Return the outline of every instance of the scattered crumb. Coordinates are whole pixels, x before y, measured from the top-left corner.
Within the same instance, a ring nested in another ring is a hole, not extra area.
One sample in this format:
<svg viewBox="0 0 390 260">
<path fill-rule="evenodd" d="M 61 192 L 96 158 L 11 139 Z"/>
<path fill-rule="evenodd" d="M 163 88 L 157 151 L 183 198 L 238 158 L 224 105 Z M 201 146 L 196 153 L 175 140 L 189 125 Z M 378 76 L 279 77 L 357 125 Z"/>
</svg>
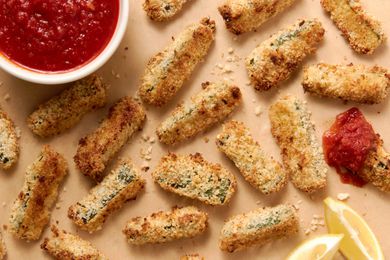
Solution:
<svg viewBox="0 0 390 260">
<path fill-rule="evenodd" d="M 5 224 L 3 224 L 3 230 L 5 230 L 5 232 L 8 228 L 9 227 Z"/>
<path fill-rule="evenodd" d="M 3 202 L 2 205 L 4 207 L 6 207 L 6 202 Z"/>
<path fill-rule="evenodd" d="M 203 138 L 205 143 L 208 143 L 209 142 L 209 138 L 207 137 L 205 137 Z"/>
<path fill-rule="evenodd" d="M 10 95 L 7 93 L 6 95 L 5 93 L 4 100 L 7 101 L 10 99 Z"/>
<path fill-rule="evenodd" d="M 297 203 L 300 204 L 302 203 L 302 200 L 298 200 Z"/>
<path fill-rule="evenodd" d="M 155 143 L 156 139 L 154 137 L 150 137 L 149 140 L 149 141 L 151 144 Z"/>
<path fill-rule="evenodd" d="M 64 186 L 63 191 L 64 192 L 68 191 L 67 190 Z"/>
<path fill-rule="evenodd" d="M 295 204 L 292 204 L 293 207 L 298 211 L 299 210 L 299 206 Z"/>
<path fill-rule="evenodd" d="M 228 50 L 229 55 L 230 54 L 233 54 L 234 52 L 234 50 L 231 46 Z"/>
<path fill-rule="evenodd" d="M 21 129 L 19 127 L 15 127 L 15 129 L 16 137 L 19 138 L 21 137 Z"/>
<path fill-rule="evenodd" d="M 347 193 L 338 193 L 337 195 L 337 199 L 341 201 L 345 201 L 345 200 L 349 199 L 350 195 Z"/>
<path fill-rule="evenodd" d="M 262 108 L 260 105 L 256 107 L 255 110 L 255 114 L 256 116 L 260 116 L 261 115 L 263 111 L 262 112 Z"/>
</svg>

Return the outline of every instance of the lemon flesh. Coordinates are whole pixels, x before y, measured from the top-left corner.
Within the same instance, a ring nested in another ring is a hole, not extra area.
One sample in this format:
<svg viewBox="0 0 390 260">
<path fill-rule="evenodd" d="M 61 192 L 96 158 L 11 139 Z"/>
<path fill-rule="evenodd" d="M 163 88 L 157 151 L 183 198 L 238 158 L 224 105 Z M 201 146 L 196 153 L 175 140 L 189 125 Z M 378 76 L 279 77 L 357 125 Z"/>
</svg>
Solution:
<svg viewBox="0 0 390 260">
<path fill-rule="evenodd" d="M 319 236 L 309 240 L 305 241 L 294 250 L 287 258 L 287 260 L 332 260 L 339 248 L 340 243 L 343 237 L 343 234 L 329 234 L 325 235 Z"/>
<path fill-rule="evenodd" d="M 362 217 L 357 214 L 354 210 L 342 202 L 336 201 L 329 197 L 324 200 L 325 208 L 325 219 L 329 233 L 338 234 L 345 234 L 340 244 L 340 250 L 347 259 L 356 260 L 384 260 L 384 256 L 377 239 L 372 231 Z"/>
</svg>

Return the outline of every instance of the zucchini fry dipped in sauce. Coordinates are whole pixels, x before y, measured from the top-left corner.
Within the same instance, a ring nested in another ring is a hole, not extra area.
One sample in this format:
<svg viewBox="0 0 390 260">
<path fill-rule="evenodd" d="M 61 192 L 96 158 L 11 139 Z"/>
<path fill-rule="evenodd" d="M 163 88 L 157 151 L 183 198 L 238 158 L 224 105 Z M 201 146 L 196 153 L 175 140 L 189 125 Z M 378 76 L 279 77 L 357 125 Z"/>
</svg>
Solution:
<svg viewBox="0 0 390 260">
<path fill-rule="evenodd" d="M 327 169 L 321 148 L 317 140 L 314 125 L 310 118 L 310 114 L 304 102 L 293 96 L 289 95 L 280 99 L 270 107 L 269 114 L 271 125 L 271 131 L 281 150 L 284 165 L 289 174 L 291 180 L 295 187 L 301 190 L 309 193 L 314 192 L 326 186 L 326 177 Z"/>
<path fill-rule="evenodd" d="M 46 137 L 59 134 L 75 126 L 82 118 L 87 113 L 102 107 L 106 104 L 106 87 L 102 81 L 102 79 L 96 75 L 91 75 L 74 83 L 70 88 L 66 89 L 58 95 L 54 97 L 42 104 L 28 117 L 27 122 L 28 126 L 32 131 L 35 134 L 41 137 Z"/>
<path fill-rule="evenodd" d="M 191 98 L 190 101 L 180 105 L 173 111 L 171 115 L 158 126 L 156 133 L 160 142 L 171 145 L 176 144 L 191 138 L 215 124 L 221 121 L 233 112 L 234 109 L 241 103 L 242 97 L 240 89 L 236 86 L 224 82 L 212 83 L 207 82 L 202 84 L 203 90 Z"/>
<path fill-rule="evenodd" d="M 232 217 L 224 224 L 220 236 L 220 249 L 229 252 L 235 252 L 256 245 L 261 246 L 274 240 L 290 236 L 297 233 L 299 228 L 299 221 L 295 210 L 292 206 L 283 204 L 278 206 L 269 208 L 262 208 Z"/>
<path fill-rule="evenodd" d="M 90 232 L 91 233 L 102 228 L 103 225 L 107 218 L 114 212 L 120 209 L 127 201 L 135 199 L 137 195 L 143 188 L 145 184 L 145 180 L 140 175 L 134 164 L 129 160 L 120 160 L 115 169 L 103 179 L 103 181 L 93 188 L 91 190 L 87 196 L 80 201 L 70 207 L 68 211 L 68 217 L 78 226 L 82 229 Z"/>
<path fill-rule="evenodd" d="M 233 161 L 244 177 L 251 185 L 265 194 L 269 194 L 281 190 L 287 182 L 287 174 L 281 165 L 272 158 L 267 156 L 258 143 L 254 140 L 249 131 L 242 122 L 232 120 L 223 125 L 223 131 L 216 138 L 217 148 Z"/>
<path fill-rule="evenodd" d="M 342 182 L 358 186 L 362 186 L 369 182 L 384 192 L 390 192 L 390 154 L 384 150 L 382 138 L 376 133 L 370 124 L 358 108 L 352 108 L 338 115 L 335 122 L 328 131 L 323 134 L 323 144 L 325 157 L 328 164 L 336 169 L 341 178 Z"/>
<path fill-rule="evenodd" d="M 151 20 L 158 21 L 166 21 L 170 19 L 174 16 L 181 11 L 183 6 L 188 0 L 146 0 L 143 4 L 143 8 L 146 13 Z"/>
<path fill-rule="evenodd" d="M 6 248 L 2 235 L 1 230 L 0 232 L 0 260 L 1 260 L 6 256 L 7 252 Z"/>
<path fill-rule="evenodd" d="M 362 7 L 359 0 L 321 0 L 321 5 L 330 15 L 330 17 L 342 33 L 345 38 L 349 43 L 353 50 L 361 54 L 372 54 L 376 48 L 382 44 L 386 39 L 380 24 L 377 20 L 372 17 L 365 12 Z"/>
<path fill-rule="evenodd" d="M 367 104 L 377 104 L 382 102 L 388 96 L 390 88 L 390 72 L 386 69 L 378 66 L 368 67 L 364 65 L 333 65 L 321 63 L 319 64 L 305 67 L 303 77 L 302 85 L 305 91 L 321 97 L 339 98 L 345 101 L 350 101 Z"/>
<path fill-rule="evenodd" d="M 15 126 L 13 122 L 4 111 L 0 107 L 0 168 L 4 170 L 10 169 L 18 160 L 19 156 L 19 142 L 18 137 Z"/>
<path fill-rule="evenodd" d="M 109 109 L 108 115 L 96 130 L 80 140 L 74 160 L 79 170 L 85 175 L 90 177 L 99 183 L 103 178 L 103 172 L 109 162 L 126 143 L 131 136 L 137 131 L 141 130 L 146 117 L 144 110 L 140 104 L 130 97 L 123 97 Z"/>
<path fill-rule="evenodd" d="M 170 101 L 183 85 L 186 80 L 190 77 L 196 66 L 206 55 L 214 39 L 215 27 L 215 22 L 208 18 L 204 18 L 198 23 L 188 27 L 174 39 L 172 43 L 163 50 L 150 59 L 145 70 L 139 90 L 139 94 L 141 98 L 145 103 L 157 106 L 161 106 Z"/>
<path fill-rule="evenodd" d="M 277 86 L 282 82 L 288 79 L 301 63 L 306 56 L 315 52 L 319 44 L 322 40 L 325 32 L 321 24 L 317 19 L 311 20 L 300 20 L 291 26 L 278 32 L 269 39 L 263 42 L 256 48 L 252 51 L 246 59 L 246 66 L 251 83 L 256 90 L 261 91 L 265 91 Z"/>
<path fill-rule="evenodd" d="M 137 217 L 128 221 L 123 231 L 129 244 L 136 245 L 142 245 L 152 243 L 163 243 L 184 238 L 191 238 L 202 234 L 207 228 L 208 215 L 195 207 L 191 206 L 180 208 L 175 207 L 170 211 L 163 212 L 163 211 L 158 212 L 146 217 Z"/>
<path fill-rule="evenodd" d="M 12 207 L 9 221 L 10 223 L 10 232 L 18 238 L 25 240 L 38 240 L 44 228 L 48 223 L 50 218 L 50 211 L 57 198 L 58 192 L 58 188 L 68 170 L 67 164 L 64 158 L 60 154 L 56 152 L 49 146 L 45 145 L 37 159 L 27 169 L 24 182 L 23 187 Z"/>
<path fill-rule="evenodd" d="M 60 230 L 55 226 L 51 227 L 52 234 L 52 238 L 45 238 L 42 244 L 41 243 L 41 248 L 57 259 L 66 260 L 109 260 L 104 255 L 89 242 L 79 237 L 79 236 L 68 233 L 66 231 Z"/>
<path fill-rule="evenodd" d="M 213 164 L 204 160 L 201 154 L 197 153 L 193 155 L 183 156 L 185 155 L 177 155 L 170 153 L 162 158 L 157 167 L 152 174 L 152 179 L 164 189 L 182 196 L 198 200 L 210 205 L 223 205 L 229 202 L 236 189 L 236 181 L 235 176 L 218 164 Z"/>
<path fill-rule="evenodd" d="M 277 15 L 281 13 L 295 2 L 295 0 L 286 0 L 282 1 L 278 0 L 225 0 L 223 5 L 221 5 L 218 9 L 221 15 L 225 22 L 227 29 L 233 33 L 237 35 L 247 32 L 255 30 L 268 20 Z"/>
</svg>

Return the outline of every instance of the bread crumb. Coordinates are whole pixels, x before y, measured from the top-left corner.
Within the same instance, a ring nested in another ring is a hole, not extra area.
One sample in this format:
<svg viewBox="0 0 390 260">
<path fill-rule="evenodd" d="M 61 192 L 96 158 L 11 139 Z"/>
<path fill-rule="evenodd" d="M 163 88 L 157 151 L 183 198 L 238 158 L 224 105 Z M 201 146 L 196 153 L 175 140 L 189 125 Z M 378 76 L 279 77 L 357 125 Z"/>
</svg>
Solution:
<svg viewBox="0 0 390 260">
<path fill-rule="evenodd" d="M 20 138 L 21 136 L 21 129 L 19 127 L 15 127 L 15 133 L 17 138 Z"/>
<path fill-rule="evenodd" d="M 6 95 L 5 93 L 4 100 L 7 101 L 10 99 L 10 95 L 7 93 Z"/>
<path fill-rule="evenodd" d="M 229 55 L 230 54 L 233 54 L 234 52 L 234 50 L 231 46 L 228 50 Z"/>
<path fill-rule="evenodd" d="M 204 137 L 205 144 L 206 143 L 210 142 L 209 141 L 209 138 L 208 137 Z"/>
<path fill-rule="evenodd" d="M 256 107 L 255 110 L 255 114 L 256 116 L 260 116 L 261 115 L 263 111 L 262 112 L 262 108 L 260 105 Z"/>
<path fill-rule="evenodd" d="M 344 201 L 349 199 L 350 195 L 347 193 L 338 193 L 337 195 L 337 199 L 341 201 Z"/>
</svg>

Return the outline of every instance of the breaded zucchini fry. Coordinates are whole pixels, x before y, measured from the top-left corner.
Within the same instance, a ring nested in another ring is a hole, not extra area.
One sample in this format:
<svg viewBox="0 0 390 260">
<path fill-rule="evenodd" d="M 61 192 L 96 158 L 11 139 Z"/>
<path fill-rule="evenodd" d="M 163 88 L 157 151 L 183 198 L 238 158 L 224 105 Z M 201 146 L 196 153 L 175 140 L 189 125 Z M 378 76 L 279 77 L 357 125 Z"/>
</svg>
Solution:
<svg viewBox="0 0 390 260">
<path fill-rule="evenodd" d="M 130 97 L 123 97 L 109 109 L 108 115 L 96 130 L 80 140 L 76 154 L 74 158 L 76 165 L 84 175 L 89 176 L 99 183 L 103 178 L 103 172 L 109 162 L 115 155 L 126 143 L 131 136 L 137 131 L 141 130 L 146 117 L 143 107 Z"/>
<path fill-rule="evenodd" d="M 201 256 L 197 253 L 193 254 L 187 254 L 183 256 L 181 256 L 180 260 L 205 260 L 205 258 Z"/>
<path fill-rule="evenodd" d="M 361 54 L 372 54 L 376 48 L 384 42 L 386 38 L 382 30 L 380 23 L 365 12 L 362 7 L 359 0 L 321 0 L 321 4 L 326 11 L 330 13 L 330 17 L 354 50 Z"/>
<path fill-rule="evenodd" d="M 210 205 L 223 205 L 229 202 L 236 189 L 237 183 L 234 175 L 219 165 L 210 163 L 204 160 L 201 154 L 197 153 L 193 155 L 186 156 L 170 153 L 161 159 L 158 165 L 152 174 L 152 179 L 164 189 L 179 195 L 198 200 Z"/>
<path fill-rule="evenodd" d="M 89 242 L 83 239 L 76 235 L 70 234 L 63 230 L 59 230 L 55 225 L 51 227 L 52 234 L 52 238 L 45 238 L 42 244 L 41 243 L 41 248 L 46 251 L 50 254 L 57 259 L 66 260 L 107 260 L 108 258 L 106 257 L 97 249 Z"/>
<path fill-rule="evenodd" d="M 353 101 L 358 103 L 373 104 L 381 103 L 388 95 L 390 88 L 390 74 L 388 70 L 378 66 L 368 67 L 364 65 L 333 65 L 321 63 L 319 64 L 305 67 L 303 77 L 302 85 L 305 91 L 322 97 L 339 98 L 345 101 Z"/>
<path fill-rule="evenodd" d="M 181 11 L 181 10 L 183 6 L 187 1 L 188 0 L 145 0 L 144 5 L 143 3 L 143 8 L 151 20 L 158 21 L 164 21 L 168 20 Z"/>
<path fill-rule="evenodd" d="M 158 212 L 146 217 L 136 217 L 127 222 L 123 232 L 127 238 L 128 243 L 134 245 L 141 245 L 151 243 L 163 243 L 184 238 L 191 238 L 201 234 L 206 230 L 208 217 L 207 213 L 205 213 L 192 206 L 180 208 L 175 207 L 170 211 L 163 212 L 163 211 Z"/>
<path fill-rule="evenodd" d="M 223 124 L 223 131 L 216 138 L 217 148 L 233 161 L 243 176 L 251 185 L 265 194 L 276 192 L 282 189 L 287 182 L 287 175 L 281 165 L 272 158 L 266 155 L 258 143 L 254 140 L 249 131 L 242 122 L 233 120 Z"/>
<path fill-rule="evenodd" d="M 7 252 L 4 241 L 2 235 L 1 230 L 0 232 L 0 260 L 4 258 L 6 256 Z"/>
<path fill-rule="evenodd" d="M 27 122 L 28 126 L 32 131 L 35 134 L 41 137 L 46 137 L 59 134 L 76 125 L 82 118 L 87 113 L 102 107 L 106 104 L 106 87 L 102 81 L 102 79 L 96 75 L 91 75 L 81 80 L 77 81 L 69 88 L 42 104 L 28 117 Z"/>
<path fill-rule="evenodd" d="M 91 190 L 87 196 L 75 204 L 69 207 L 68 216 L 74 223 L 82 229 L 90 232 L 91 233 L 101 229 L 107 218 L 114 212 L 120 209 L 127 201 L 135 199 L 137 195 L 143 188 L 145 184 L 145 180 L 140 175 L 140 174 L 130 159 L 125 160 L 120 160 L 114 170 L 103 179 L 103 181 L 93 188 Z"/>
<path fill-rule="evenodd" d="M 10 221 L 10 232 L 20 239 L 29 240 L 38 240 L 44 228 L 48 223 L 50 218 L 50 211 L 57 198 L 58 192 L 58 188 L 64 177 L 68 171 L 68 167 L 66 162 L 62 155 L 53 150 L 49 145 L 45 145 L 37 159 L 27 168 L 24 185 L 22 189 L 14 203 L 11 210 Z"/>
<path fill-rule="evenodd" d="M 196 66 L 206 55 L 210 46 L 214 39 L 215 27 L 215 22 L 207 18 L 203 18 L 200 23 L 194 24 L 186 28 L 182 33 L 178 35 L 170 45 L 150 59 L 145 70 L 139 90 L 139 94 L 141 98 L 145 103 L 157 106 L 162 106 L 172 99 L 182 86 L 185 81 L 190 77 Z"/>
<path fill-rule="evenodd" d="M 0 107 L 0 169 L 6 170 L 10 168 L 18 161 L 19 155 L 19 141 L 17 136 L 15 127 L 13 122 L 4 111 Z"/>
<path fill-rule="evenodd" d="M 390 192 L 390 153 L 386 152 L 383 146 L 383 140 L 378 136 L 376 147 L 375 149 L 369 152 L 363 166 L 362 170 L 358 172 L 359 175 L 364 181 L 369 182 L 381 190 L 385 192 Z"/>
<path fill-rule="evenodd" d="M 227 29 L 233 33 L 237 35 L 247 32 L 255 30 L 268 20 L 282 12 L 290 6 L 296 1 L 294 0 L 286 0 L 282 1 L 278 0 L 225 0 L 223 5 L 221 5 L 218 9 L 221 15 L 225 22 Z"/>
<path fill-rule="evenodd" d="M 327 169 L 322 150 L 317 140 L 314 125 L 310 118 L 310 114 L 304 102 L 293 96 L 289 95 L 280 99 L 270 107 L 269 114 L 271 125 L 271 131 L 281 150 L 284 165 L 290 176 L 291 180 L 295 187 L 303 191 L 311 193 L 326 186 L 326 177 Z"/>
<path fill-rule="evenodd" d="M 234 111 L 234 109 L 241 103 L 242 97 L 240 89 L 236 86 L 230 85 L 225 82 L 211 83 L 207 82 L 202 84 L 203 90 L 191 98 L 190 101 L 180 105 L 174 110 L 170 116 L 159 125 L 156 131 L 159 141 L 165 144 L 173 145 L 193 137 L 199 133 L 209 128 L 213 125 L 221 121 Z"/>
<path fill-rule="evenodd" d="M 220 249 L 229 252 L 233 252 L 247 248 L 256 245 L 260 246 L 277 239 L 290 236 L 298 232 L 299 226 L 299 221 L 295 210 L 292 206 L 283 204 L 275 207 L 265 208 L 261 208 L 242 214 L 231 217 L 223 226 L 220 236 Z"/>
<path fill-rule="evenodd" d="M 269 39 L 263 42 L 256 48 L 252 51 L 246 59 L 246 66 L 250 80 L 255 89 L 259 91 L 264 91 L 277 86 L 282 82 L 288 79 L 293 71 L 295 71 L 306 56 L 315 52 L 319 44 L 322 40 L 325 32 L 321 24 L 317 19 L 311 20 L 299 20 L 294 24 L 287 28 L 278 32 Z"/>
</svg>

